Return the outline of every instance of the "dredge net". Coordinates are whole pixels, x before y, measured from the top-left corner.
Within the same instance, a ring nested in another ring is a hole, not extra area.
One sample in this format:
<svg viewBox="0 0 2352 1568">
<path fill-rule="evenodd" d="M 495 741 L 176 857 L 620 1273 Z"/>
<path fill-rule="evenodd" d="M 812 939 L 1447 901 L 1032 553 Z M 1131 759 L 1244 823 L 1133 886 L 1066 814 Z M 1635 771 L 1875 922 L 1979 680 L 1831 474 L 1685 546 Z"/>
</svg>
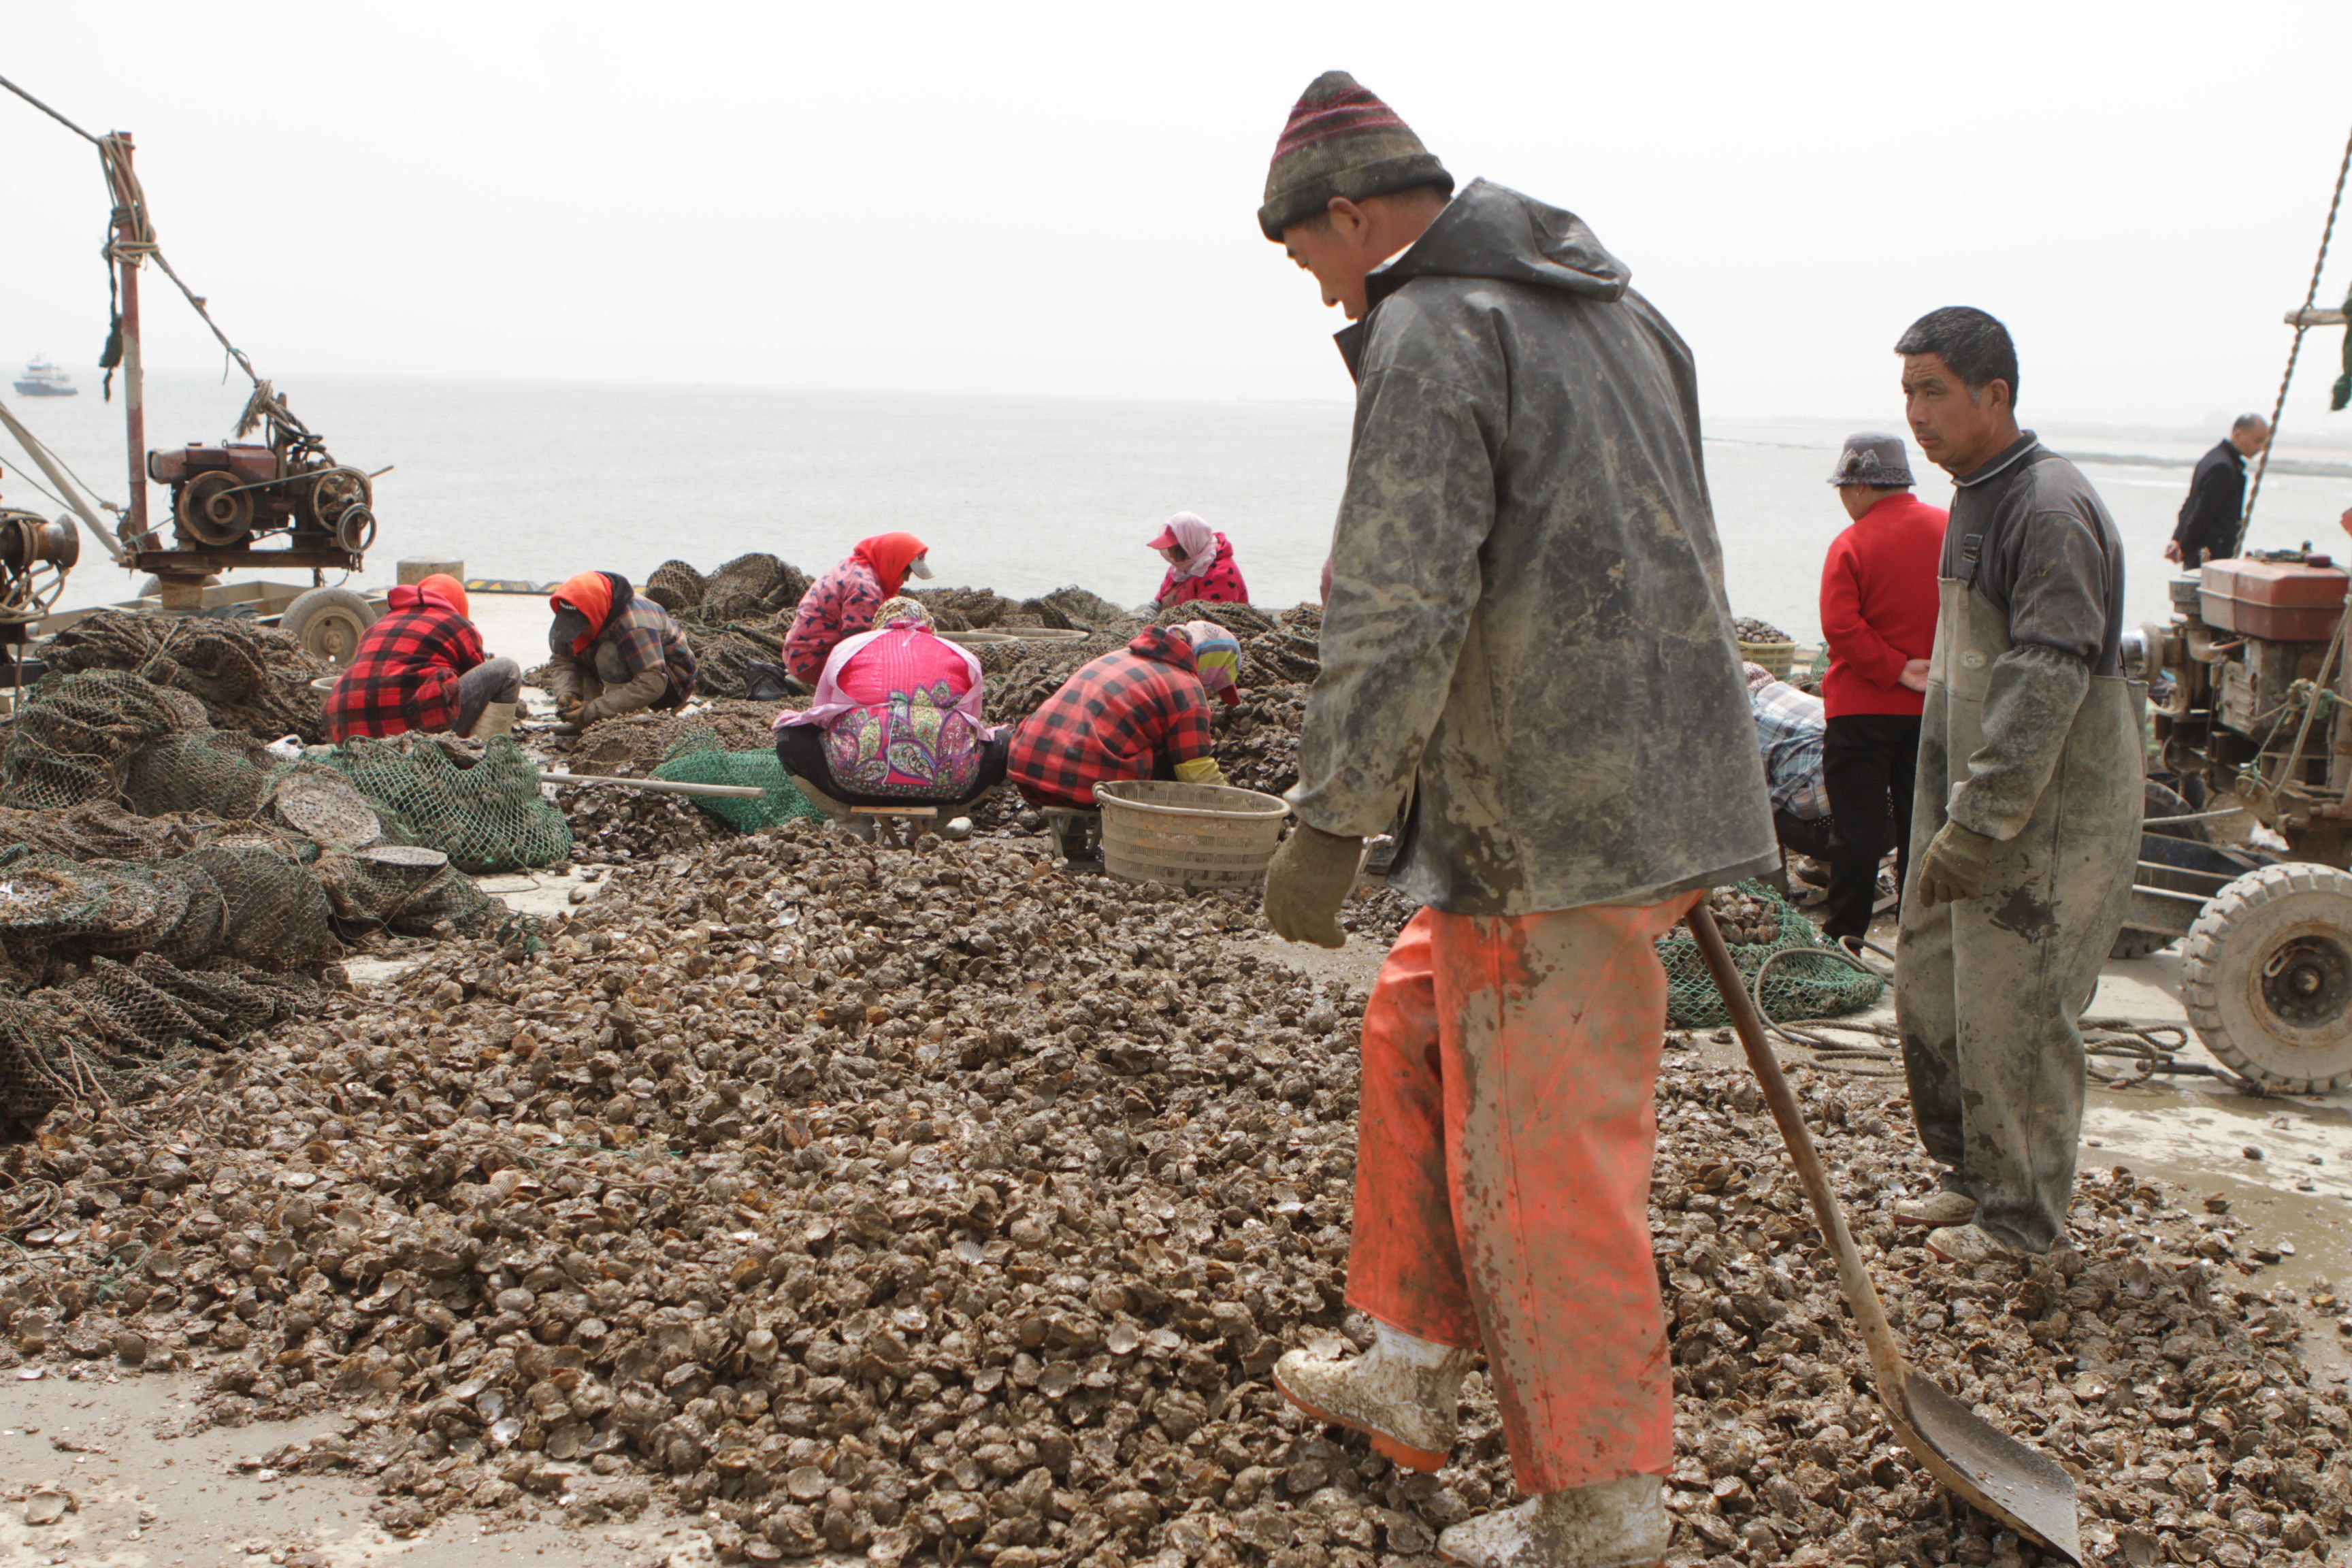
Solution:
<svg viewBox="0 0 2352 1568">
<path fill-rule="evenodd" d="M 290 732 L 310 744 L 324 740 L 322 706 L 310 683 L 337 671 L 283 632 L 245 620 L 193 616 L 173 617 L 102 610 L 58 632 L 44 645 L 43 657 L 53 672 L 112 670 L 137 675 L 153 685 L 194 698 L 211 726 L 274 739 Z"/>
<path fill-rule="evenodd" d="M 693 804 L 740 831 L 753 832 L 797 818 L 822 820 L 824 814 L 808 801 L 791 782 L 773 751 L 728 752 L 715 730 L 699 725 L 682 731 L 651 776 L 666 781 L 758 786 L 765 792 L 760 798 L 693 796 Z"/>
<path fill-rule="evenodd" d="M 478 760 L 461 759 L 430 737 L 412 733 L 386 740 L 353 739 L 314 759 L 342 773 L 382 817 L 387 837 L 442 851 L 458 870 L 483 874 L 555 865 L 572 852 L 572 832 L 562 813 L 542 795 L 539 771 L 509 736 L 492 737 Z"/>
<path fill-rule="evenodd" d="M 1775 1022 L 1843 1016 L 1875 1005 L 1885 983 L 1828 952 L 1805 952 L 1824 946 L 1811 921 L 1761 882 L 1748 881 L 1709 895 L 1736 967 L 1752 994 L 1756 975 L 1770 959 L 1760 1000 L 1762 1013 Z M 1731 1021 L 1695 941 L 1681 924 L 1655 943 L 1668 980 L 1668 1026 L 1677 1028 L 1715 1027 Z"/>
</svg>

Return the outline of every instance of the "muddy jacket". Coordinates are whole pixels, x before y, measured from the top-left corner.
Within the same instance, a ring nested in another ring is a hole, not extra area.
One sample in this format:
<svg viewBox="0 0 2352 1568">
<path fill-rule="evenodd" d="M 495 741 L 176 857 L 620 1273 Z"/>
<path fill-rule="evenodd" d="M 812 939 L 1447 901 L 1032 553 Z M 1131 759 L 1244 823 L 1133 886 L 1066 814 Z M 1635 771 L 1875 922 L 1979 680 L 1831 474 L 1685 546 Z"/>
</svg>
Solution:
<svg viewBox="0 0 2352 1568">
<path fill-rule="evenodd" d="M 1673 891 L 1755 875 L 1778 859 L 1755 733 L 1721 584 L 1719 554 L 1702 468 L 1694 369 L 1685 346 L 1579 218 L 1480 180 L 1454 200 L 1419 241 L 1370 279 L 1371 312 L 1339 340 L 1360 386 L 1349 471 L 1335 534 L 1333 581 L 1292 796 L 1304 821 L 1335 835 L 1381 833 L 1411 791 L 1415 805 L 1393 884 L 1442 911 L 1511 915 L 1599 903 L 1651 903 Z"/>
</svg>

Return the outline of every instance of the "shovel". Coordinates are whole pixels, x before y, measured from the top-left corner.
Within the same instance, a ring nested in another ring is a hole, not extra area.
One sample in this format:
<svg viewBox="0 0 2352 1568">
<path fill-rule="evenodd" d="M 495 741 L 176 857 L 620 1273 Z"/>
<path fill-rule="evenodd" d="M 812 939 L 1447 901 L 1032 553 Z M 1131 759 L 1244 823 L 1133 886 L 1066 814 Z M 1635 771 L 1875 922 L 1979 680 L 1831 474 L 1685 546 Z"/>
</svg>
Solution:
<svg viewBox="0 0 2352 1568">
<path fill-rule="evenodd" d="M 1974 1507 L 2071 1562 L 2081 1563 L 2074 1479 L 2054 1459 L 1993 1427 L 1906 1363 L 1843 1216 L 1793 1095 L 1766 1037 L 1763 1024 L 1729 954 L 1712 913 L 1702 901 L 1685 920 L 1731 1017 L 1813 1208 L 1817 1223 L 1837 1261 L 1843 1291 L 1869 1352 L 1878 1394 L 1901 1443 L 1941 1482 Z"/>
</svg>

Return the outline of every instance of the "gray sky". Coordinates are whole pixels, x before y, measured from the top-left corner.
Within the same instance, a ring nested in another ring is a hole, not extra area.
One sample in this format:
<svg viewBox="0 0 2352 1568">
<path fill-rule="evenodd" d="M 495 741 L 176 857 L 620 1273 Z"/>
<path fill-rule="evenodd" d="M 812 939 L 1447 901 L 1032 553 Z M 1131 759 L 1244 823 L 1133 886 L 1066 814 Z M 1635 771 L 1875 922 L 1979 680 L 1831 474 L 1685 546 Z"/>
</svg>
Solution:
<svg viewBox="0 0 2352 1568">
<path fill-rule="evenodd" d="M 2026 420 L 2180 424 L 2271 401 L 2351 117 L 2352 5 L 2328 4 L 1740 5 L 1040 5 L 247 4 L 197 26 L 186 6 L 121 1 L 12 7 L 0 70 L 91 129 L 131 129 L 165 250 L 268 375 L 323 372 L 1189 398 L 1345 398 L 1349 389 L 1326 334 L 1340 323 L 1254 227 L 1266 158 L 1289 105 L 1318 70 L 1341 66 L 1391 101 L 1460 179 L 1484 174 L 1581 213 L 1695 346 L 1711 414 L 1896 417 L 1891 341 L 1926 308 L 1971 302 L 2004 317 L 2020 339 Z M 103 195 L 94 150 L 12 99 L 0 98 L 8 242 L 0 263 L 0 356 L 46 351 L 85 375 L 104 332 Z M 219 361 L 184 306 L 152 294 L 151 359 L 198 370 Z M 2292 417 L 2306 438 L 2323 426 L 2341 336 L 2311 339 Z M 2321 298 L 2340 301 L 2352 275 L 2349 219 Z"/>
</svg>

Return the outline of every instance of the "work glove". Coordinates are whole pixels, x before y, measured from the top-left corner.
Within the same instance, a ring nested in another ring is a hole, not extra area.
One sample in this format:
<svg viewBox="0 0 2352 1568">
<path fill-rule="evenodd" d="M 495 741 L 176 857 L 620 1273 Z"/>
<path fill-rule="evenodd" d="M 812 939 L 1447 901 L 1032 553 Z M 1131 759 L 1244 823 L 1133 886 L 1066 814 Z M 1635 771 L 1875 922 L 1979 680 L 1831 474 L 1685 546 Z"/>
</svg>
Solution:
<svg viewBox="0 0 2352 1568">
<path fill-rule="evenodd" d="M 1336 917 L 1354 886 L 1361 858 L 1362 840 L 1357 837 L 1330 835 L 1302 823 L 1277 850 L 1267 868 L 1263 910 L 1276 934 L 1286 941 L 1308 942 L 1332 950 L 1344 946 L 1345 938 Z"/>
<path fill-rule="evenodd" d="M 1173 771 L 1178 781 L 1194 784 L 1224 785 L 1229 783 L 1213 757 L 1203 757 L 1175 764 Z"/>
<path fill-rule="evenodd" d="M 1948 819 L 1931 841 L 1920 863 L 1916 884 L 1921 908 L 1979 897 L 1984 891 L 1990 853 L 2000 841 Z"/>
</svg>

